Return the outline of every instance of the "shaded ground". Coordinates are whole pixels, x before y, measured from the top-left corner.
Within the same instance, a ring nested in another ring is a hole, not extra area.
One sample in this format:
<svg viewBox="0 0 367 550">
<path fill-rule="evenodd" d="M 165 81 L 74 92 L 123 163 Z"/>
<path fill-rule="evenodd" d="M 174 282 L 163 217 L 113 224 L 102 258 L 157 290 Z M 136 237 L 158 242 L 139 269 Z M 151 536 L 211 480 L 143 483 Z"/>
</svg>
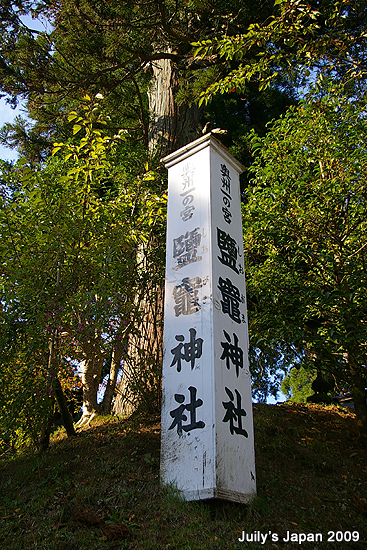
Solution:
<svg viewBox="0 0 367 550">
<path fill-rule="evenodd" d="M 47 550 L 160 549 L 179 550 L 260 548 L 279 549 L 367 549 L 367 451 L 361 447 L 355 415 L 349 410 L 311 405 L 273 405 L 254 405 L 254 411 L 258 497 L 248 506 L 233 503 L 213 502 L 186 503 L 170 488 L 163 489 L 159 482 L 159 462 L 160 430 L 159 418 L 147 419 L 139 424 L 130 419 L 120 421 L 113 417 L 99 419 L 93 427 L 83 430 L 75 439 L 67 439 L 61 431 L 54 437 L 51 448 L 43 457 L 28 452 L 17 458 L 0 457 L 0 548 L 12 550 Z M 288 532 L 309 535 L 309 541 L 281 542 Z M 268 534 L 267 542 L 239 542 L 243 531 L 258 539 L 260 534 Z M 333 542 L 327 542 L 329 532 L 337 533 Z M 269 530 L 274 537 L 278 536 L 279 542 L 271 542 Z M 321 534 L 323 541 L 317 540 L 316 533 Z"/>
</svg>

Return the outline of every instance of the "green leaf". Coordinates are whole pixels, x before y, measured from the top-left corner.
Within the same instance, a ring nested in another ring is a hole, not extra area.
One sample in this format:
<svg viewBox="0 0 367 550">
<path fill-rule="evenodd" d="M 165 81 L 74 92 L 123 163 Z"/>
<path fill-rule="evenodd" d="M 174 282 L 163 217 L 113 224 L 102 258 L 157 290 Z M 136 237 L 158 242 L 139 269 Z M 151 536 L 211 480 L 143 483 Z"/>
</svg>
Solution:
<svg viewBox="0 0 367 550">
<path fill-rule="evenodd" d="M 73 135 L 76 135 L 82 128 L 82 126 L 77 124 L 76 123 L 73 127 Z"/>
</svg>

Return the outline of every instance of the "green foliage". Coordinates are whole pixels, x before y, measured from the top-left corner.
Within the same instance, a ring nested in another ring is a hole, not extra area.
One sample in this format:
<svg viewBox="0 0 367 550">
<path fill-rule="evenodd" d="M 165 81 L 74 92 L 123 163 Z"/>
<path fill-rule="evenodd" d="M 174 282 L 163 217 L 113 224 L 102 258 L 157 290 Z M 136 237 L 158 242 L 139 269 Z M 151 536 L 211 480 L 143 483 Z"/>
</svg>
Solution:
<svg viewBox="0 0 367 550">
<path fill-rule="evenodd" d="M 107 134 L 112 135 L 122 128 L 127 131 L 134 146 L 138 142 L 148 146 L 153 112 L 149 113 L 148 97 L 147 93 L 151 84 L 152 66 L 164 59 L 172 61 L 180 76 L 180 84 L 172 89 L 175 101 L 193 103 L 199 95 L 201 89 L 205 89 L 231 71 L 237 63 L 211 55 L 201 63 L 193 59 L 191 43 L 227 33 L 230 37 L 239 34 L 251 24 L 259 25 L 275 12 L 272 3 L 258 0 L 240 0 L 205 2 L 189 1 L 148 3 L 143 0 L 131 2 L 114 0 L 103 3 L 87 0 L 75 4 L 74 0 L 68 0 L 52 5 L 46 0 L 37 1 L 37 9 L 29 2 L 21 0 L 16 4 L 9 2 L 0 19 L 0 54 L 3 61 L 0 77 L 0 88 L 14 104 L 21 99 L 26 100 L 27 109 L 34 123 L 18 120 L 15 124 L 6 126 L 0 134 L 0 142 L 19 149 L 28 158 L 36 162 L 45 159 L 50 152 L 52 141 L 65 141 L 69 133 L 67 115 L 72 110 L 77 110 L 79 95 L 87 93 L 92 97 L 100 91 L 105 97 L 105 113 L 109 115 Z M 25 26 L 20 15 L 31 13 L 51 23 L 52 27 L 39 32 Z"/>
<path fill-rule="evenodd" d="M 214 95 L 232 92 L 243 92 L 250 81 L 260 82 L 260 90 L 272 85 L 281 73 L 293 79 L 299 78 L 301 72 L 306 78 L 316 71 L 331 72 L 354 83 L 365 80 L 366 68 L 365 56 L 366 44 L 366 8 L 364 0 L 351 0 L 347 2 L 330 0 L 322 0 L 318 2 L 298 0 L 276 0 L 274 3 L 275 13 L 260 23 L 252 22 L 240 33 L 233 35 L 226 33 L 222 36 L 217 36 L 193 43 L 195 54 L 203 59 L 215 55 L 226 61 L 237 61 L 238 65 L 230 72 L 218 79 L 209 86 L 202 89 L 200 103 L 210 101 Z"/>
<path fill-rule="evenodd" d="M 52 395 L 48 389 L 44 354 L 46 350 L 43 349 L 44 342 L 38 338 L 38 350 L 37 346 L 37 335 L 28 333 L 26 341 L 17 338 L 15 342 L 11 342 L 12 352 L 8 349 L 6 354 L 3 349 L 0 358 L 0 382 L 2 390 L 0 397 L 0 452 L 5 451 L 10 447 L 15 451 L 26 445 L 37 443 L 45 419 L 53 412 L 54 402 Z"/>
<path fill-rule="evenodd" d="M 309 396 L 313 395 L 314 392 L 311 387 L 312 383 L 316 376 L 316 375 L 303 367 L 297 368 L 298 367 L 293 367 L 287 376 L 282 380 L 281 387 L 281 391 L 287 396 L 290 401 L 298 403 L 306 403 Z"/>
<path fill-rule="evenodd" d="M 253 179 L 252 187 L 248 189 L 244 211 L 244 237 L 250 312 L 250 328 L 252 345 L 258 349 L 274 347 L 284 354 L 278 366 L 291 364 L 291 357 L 302 365 L 315 370 L 316 364 L 324 372 L 332 373 L 337 380 L 356 386 L 358 372 L 360 387 L 366 384 L 365 370 L 366 360 L 365 346 L 366 340 L 367 285 L 366 258 L 367 249 L 366 232 L 367 206 L 366 197 L 367 155 L 365 145 L 367 136 L 366 101 L 353 101 L 334 86 L 325 92 L 312 95 L 298 107 L 290 108 L 286 115 L 272 124 L 269 132 L 263 139 L 253 135 L 253 147 L 257 156 L 252 168 Z"/>
<path fill-rule="evenodd" d="M 166 198 L 164 191 L 165 185 L 141 158 L 132 174 L 129 160 L 124 167 L 121 157 L 124 150 L 124 132 L 108 137 L 103 130 L 106 122 L 101 115 L 100 96 L 93 99 L 85 96 L 83 113 L 71 112 L 68 119 L 73 123 L 73 136 L 69 141 L 56 143 L 51 157 L 44 166 L 33 169 L 22 161 L 13 167 L 4 166 L 0 218 L 1 239 L 0 243 L 1 259 L 0 299 L 2 304 L 0 335 L 2 350 L 0 356 L 0 374 L 2 383 L 0 437 L 11 431 L 11 440 L 19 438 L 18 426 L 24 434 L 35 436 L 51 409 L 49 397 L 52 393 L 51 379 L 69 369 L 70 362 L 80 360 L 88 354 L 97 355 L 107 362 L 115 348 L 126 345 L 128 335 L 134 323 L 138 306 L 135 297 L 145 283 L 147 275 L 140 263 L 138 252 L 150 248 L 152 239 L 159 237 L 164 230 Z M 50 372 L 48 345 L 56 330 L 57 336 L 57 361 Z M 160 276 L 160 265 L 155 265 L 155 275 Z M 64 384 L 71 384 L 69 373 L 64 379 Z M 18 376 L 9 374 L 16 371 Z"/>
<path fill-rule="evenodd" d="M 285 112 L 286 108 L 295 103 L 295 97 L 291 89 L 269 88 L 260 92 L 257 85 L 251 83 L 247 87 L 245 95 L 233 94 L 226 94 L 222 96 L 215 96 L 205 109 L 206 120 L 210 120 L 214 127 L 218 127 L 227 130 L 228 134 L 221 136 L 221 141 L 245 167 L 249 168 L 253 160 L 251 149 L 251 131 L 255 130 L 258 135 L 263 136 L 267 131 L 267 124 Z M 249 173 L 247 169 L 240 180 L 243 188 L 247 183 Z"/>
</svg>

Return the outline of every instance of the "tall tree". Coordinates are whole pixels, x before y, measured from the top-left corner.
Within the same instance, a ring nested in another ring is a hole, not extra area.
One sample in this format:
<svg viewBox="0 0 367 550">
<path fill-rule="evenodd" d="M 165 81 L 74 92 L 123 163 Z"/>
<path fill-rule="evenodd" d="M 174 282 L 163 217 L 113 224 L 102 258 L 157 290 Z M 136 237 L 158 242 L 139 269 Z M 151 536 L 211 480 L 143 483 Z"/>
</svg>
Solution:
<svg viewBox="0 0 367 550">
<path fill-rule="evenodd" d="M 264 139 L 253 138 L 257 157 L 252 168 L 253 183 L 247 194 L 248 202 L 244 209 L 245 230 L 244 239 L 246 254 L 253 343 L 261 349 L 262 341 L 288 353 L 293 347 L 301 365 L 321 373 L 332 374 L 338 383 L 344 383 L 352 389 L 356 412 L 364 434 L 367 439 L 366 371 L 367 253 L 366 228 L 367 210 L 366 177 L 367 158 L 365 144 L 367 136 L 366 113 L 366 101 L 353 101 L 335 86 L 316 94 L 273 124 L 269 133 Z"/>
<path fill-rule="evenodd" d="M 0 40 L 0 87 L 16 101 L 18 97 L 25 97 L 46 138 L 47 129 L 63 131 L 62 114 L 66 98 L 68 102 L 83 90 L 92 94 L 100 92 L 106 96 L 110 105 L 111 126 L 128 130 L 134 138 L 159 149 L 159 154 L 165 154 L 197 137 L 199 114 L 196 106 L 176 103 L 176 96 L 184 89 L 192 89 L 191 83 L 196 81 L 198 74 L 205 82 L 225 74 L 230 68 L 231 63 L 224 63 L 215 56 L 209 56 L 200 61 L 193 58 L 191 42 L 225 33 L 232 36 L 243 30 L 251 23 L 260 23 L 272 14 L 273 4 L 264 0 L 246 1 L 233 0 L 229 3 L 218 0 L 212 3 L 195 1 L 174 3 L 166 0 L 97 2 L 90 0 L 63 0 L 55 4 L 42 0 L 35 3 L 19 0 L 8 4 L 2 10 L 2 32 Z M 52 31 L 38 32 L 24 25 L 22 15 L 30 13 L 51 19 Z M 149 106 L 146 95 L 149 90 Z"/>
<path fill-rule="evenodd" d="M 20 125 L 3 131 L 3 140 L 21 144 L 35 165 L 46 158 L 50 151 L 46 144 L 55 139 L 65 143 L 71 123 L 66 114 L 78 105 L 80 91 L 105 94 L 105 114 L 109 116 L 106 128 L 110 136 L 123 129 L 131 150 L 130 158 L 139 158 L 141 144 L 152 155 L 162 156 L 198 137 L 201 112 L 193 102 L 198 79 L 208 83 L 228 73 L 234 64 L 210 55 L 199 61 L 193 57 L 191 42 L 225 33 L 231 35 L 241 32 L 251 23 L 260 23 L 273 13 L 273 1 L 233 0 L 229 3 L 218 0 L 212 2 L 153 0 L 98 2 L 90 0 L 63 0 L 59 2 L 18 0 L 1 7 L 0 62 L 0 88 L 15 100 L 26 97 L 29 112 L 36 121 L 33 134 Z M 159 227 L 148 243 L 141 242 L 135 265 L 140 281 L 147 278 L 145 297 L 136 286 L 135 304 L 142 306 L 136 314 L 134 331 L 130 332 L 129 347 L 132 352 L 131 360 L 140 363 L 140 376 L 146 364 L 159 364 L 162 353 L 161 329 L 152 325 L 154 307 L 158 296 L 162 306 L 162 273 L 154 264 L 164 251 Z M 228 117 L 239 120 L 239 112 L 247 132 L 253 118 L 256 89 L 253 85 L 247 96 L 226 102 Z M 91 379 L 84 379 L 84 388 L 93 387 L 101 370 L 102 357 L 98 350 L 101 334 L 89 331 L 85 338 L 82 358 L 95 349 L 94 361 L 89 357 L 88 373 L 95 371 Z M 49 19 L 53 27 L 43 33 L 25 25 L 22 16 L 29 13 Z M 121 155 L 114 158 L 123 172 L 137 173 L 135 164 Z M 236 135 L 236 150 L 248 156 L 246 138 Z M 214 123 L 220 122 L 220 116 L 212 111 L 208 114 Z M 86 321 L 79 320 L 86 332 L 90 325 L 91 313 Z M 278 92 L 280 111 L 283 106 L 284 94 Z M 116 174 L 104 177 L 109 185 Z M 101 301 L 95 300 L 94 307 L 103 309 Z M 78 159 L 74 170 L 81 170 Z M 70 334 L 64 326 L 63 334 Z"/>
<path fill-rule="evenodd" d="M 43 352 L 36 351 L 44 360 L 44 379 L 52 379 L 51 390 L 57 394 L 60 369 L 67 358 L 80 361 L 82 366 L 84 420 L 101 411 L 110 412 L 117 375 L 130 333 L 137 317 L 136 293 L 144 284 L 138 268 L 138 252 L 163 230 L 165 198 L 162 194 L 160 179 L 142 167 L 141 178 L 131 177 L 110 162 L 119 143 L 120 155 L 124 148 L 123 133 L 111 138 L 102 133 L 103 123 L 98 102 L 86 97 L 84 115 L 73 111 L 69 116 L 75 138 L 69 143 L 56 142 L 53 157 L 43 166 L 33 169 L 23 163 L 11 169 L 4 179 L 9 185 L 4 191 L 0 214 L 2 271 L 1 286 L 1 300 L 4 305 L 0 335 L 3 344 L 9 342 L 9 331 L 15 318 L 20 331 L 25 331 L 29 336 L 35 330 L 38 347 L 43 335 Z M 97 405 L 97 391 L 104 365 L 108 365 L 110 376 L 102 407 Z M 9 357 L 3 353 L 0 372 L 8 370 Z M 28 366 L 31 371 L 34 355 L 29 352 Z M 11 194 L 11 181 L 16 186 Z M 13 346 L 14 361 L 18 360 Z"/>
</svg>

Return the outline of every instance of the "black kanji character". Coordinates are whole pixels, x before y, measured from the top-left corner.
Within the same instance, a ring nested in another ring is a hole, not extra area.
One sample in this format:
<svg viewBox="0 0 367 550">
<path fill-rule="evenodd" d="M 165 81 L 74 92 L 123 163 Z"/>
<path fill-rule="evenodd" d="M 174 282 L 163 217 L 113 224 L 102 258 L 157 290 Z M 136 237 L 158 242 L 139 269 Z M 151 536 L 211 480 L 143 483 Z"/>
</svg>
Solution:
<svg viewBox="0 0 367 550">
<path fill-rule="evenodd" d="M 200 310 L 201 307 L 198 302 L 198 288 L 202 287 L 202 282 L 200 277 L 190 279 L 187 277 L 185 277 L 180 285 L 176 285 L 174 288 L 173 293 L 174 300 L 176 304 L 174 307 L 176 317 L 182 314 L 185 315 L 189 315 L 196 312 Z"/>
<path fill-rule="evenodd" d="M 239 369 L 243 367 L 243 358 L 244 356 L 243 351 L 238 345 L 238 337 L 234 332 L 233 336 L 234 338 L 234 342 L 232 345 L 230 336 L 224 329 L 223 331 L 227 342 L 221 342 L 221 346 L 223 347 L 223 351 L 220 359 L 225 359 L 227 369 L 230 369 L 230 361 L 234 365 L 236 369 L 236 374 L 238 378 L 239 375 Z"/>
<path fill-rule="evenodd" d="M 217 243 L 221 253 L 221 257 L 218 256 L 218 258 L 222 264 L 229 267 L 238 274 L 239 272 L 236 265 L 238 251 L 238 247 L 236 241 L 229 234 L 217 227 Z"/>
<path fill-rule="evenodd" d="M 223 189 L 221 190 L 224 196 L 222 196 L 222 198 L 223 202 L 226 207 L 230 207 L 231 205 L 231 201 L 230 203 L 231 198 L 228 194 L 223 191 Z"/>
<path fill-rule="evenodd" d="M 225 221 L 229 224 L 231 223 L 232 219 L 232 214 L 228 208 L 226 207 L 222 207 L 223 217 Z"/>
<path fill-rule="evenodd" d="M 229 278 L 223 279 L 220 276 L 218 287 L 222 294 L 222 298 L 221 302 L 222 308 L 222 312 L 228 314 L 232 320 L 238 323 L 241 323 L 241 314 L 239 309 L 239 305 L 241 300 L 240 292 L 238 288 L 232 284 Z"/>
<path fill-rule="evenodd" d="M 230 400 L 229 402 L 221 402 L 226 410 L 225 418 L 223 418 L 223 422 L 229 422 L 230 432 L 232 436 L 234 433 L 248 437 L 248 433 L 242 426 L 242 417 L 246 416 L 247 414 L 245 410 L 241 408 L 241 397 L 240 393 L 236 389 L 235 391 L 237 399 L 237 406 L 233 404 L 234 398 L 233 392 L 226 387 L 225 386 L 225 390 Z M 237 426 L 233 425 L 236 421 Z"/>
<path fill-rule="evenodd" d="M 171 425 L 168 429 L 173 429 L 177 425 L 177 431 L 179 435 L 182 435 L 182 422 L 187 420 L 187 415 L 183 414 L 186 409 L 186 405 L 183 404 L 184 400 L 185 400 L 185 396 L 181 394 L 175 394 L 174 397 L 176 402 L 181 404 L 180 406 L 170 412 L 171 417 L 174 419 Z"/>
<path fill-rule="evenodd" d="M 229 170 L 225 164 L 221 164 L 221 176 L 222 188 L 224 188 L 230 195 L 230 185 L 231 179 Z"/>
<path fill-rule="evenodd" d="M 184 335 L 176 335 L 175 338 L 179 343 L 176 347 L 171 350 L 171 352 L 174 356 L 170 367 L 174 366 L 177 362 L 177 371 L 180 372 L 181 370 L 181 364 L 182 360 L 191 363 L 191 370 L 193 370 L 195 365 L 195 359 L 202 357 L 202 352 L 203 338 L 196 338 L 196 331 L 193 327 L 189 329 L 190 337 L 190 341 L 184 344 Z"/>
<path fill-rule="evenodd" d="M 169 429 L 172 429 L 177 426 L 177 431 L 178 435 L 182 435 L 182 430 L 188 432 L 194 429 L 201 429 L 205 427 L 205 422 L 196 420 L 196 409 L 204 404 L 202 399 L 196 399 L 197 388 L 190 386 L 189 388 L 190 396 L 190 403 L 184 405 L 185 396 L 181 394 L 175 394 L 175 399 L 177 403 L 180 403 L 180 406 L 170 412 L 170 416 L 174 419 Z M 186 409 L 190 414 L 190 424 L 186 425 L 182 423 L 187 421 L 187 416 L 183 414 Z"/>
</svg>

